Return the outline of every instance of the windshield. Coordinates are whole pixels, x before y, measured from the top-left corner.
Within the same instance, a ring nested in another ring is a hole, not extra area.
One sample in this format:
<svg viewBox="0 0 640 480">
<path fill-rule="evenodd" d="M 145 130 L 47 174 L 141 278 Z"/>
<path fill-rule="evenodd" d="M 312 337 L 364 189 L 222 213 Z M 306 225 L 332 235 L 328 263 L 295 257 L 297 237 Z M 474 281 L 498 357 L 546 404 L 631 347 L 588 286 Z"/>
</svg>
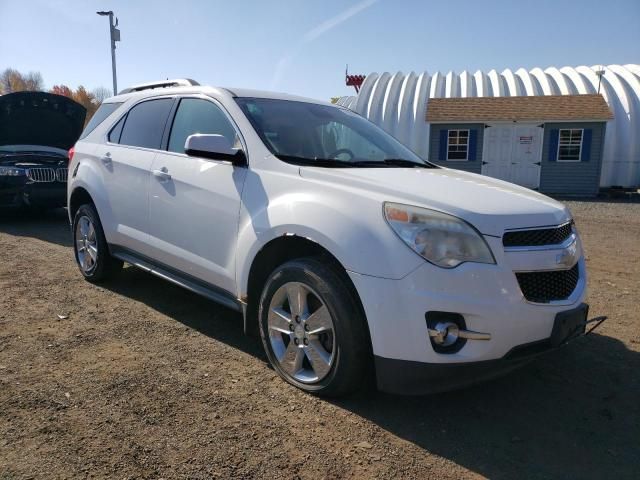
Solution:
<svg viewBox="0 0 640 480">
<path fill-rule="evenodd" d="M 235 98 L 265 144 L 273 154 L 284 161 L 297 164 L 331 167 L 412 167 L 435 168 L 434 165 L 425 162 L 418 156 L 380 128 L 355 113 L 343 108 L 304 102 L 261 98 Z"/>
</svg>

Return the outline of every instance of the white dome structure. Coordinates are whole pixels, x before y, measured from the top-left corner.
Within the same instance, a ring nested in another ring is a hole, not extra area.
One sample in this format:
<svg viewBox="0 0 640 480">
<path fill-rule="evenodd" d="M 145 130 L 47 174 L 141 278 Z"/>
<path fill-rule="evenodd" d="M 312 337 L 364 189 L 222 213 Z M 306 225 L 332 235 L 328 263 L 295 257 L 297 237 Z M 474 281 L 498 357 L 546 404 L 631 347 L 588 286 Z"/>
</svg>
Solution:
<svg viewBox="0 0 640 480">
<path fill-rule="evenodd" d="M 445 74 L 437 72 L 432 75 L 428 73 L 372 73 L 367 76 L 357 96 L 341 98 L 337 103 L 357 112 L 380 126 L 424 158 L 429 158 L 429 123 L 425 122 L 427 106 L 430 98 L 535 96 L 592 94 L 601 92 L 615 118 L 607 123 L 600 181 L 600 187 L 618 186 L 627 187 L 640 187 L 640 64 L 622 65 L 536 68 L 529 70 L 524 69 L 470 73 L 464 70 L 460 75 L 453 72 Z M 600 77 L 599 70 L 604 72 Z"/>
</svg>

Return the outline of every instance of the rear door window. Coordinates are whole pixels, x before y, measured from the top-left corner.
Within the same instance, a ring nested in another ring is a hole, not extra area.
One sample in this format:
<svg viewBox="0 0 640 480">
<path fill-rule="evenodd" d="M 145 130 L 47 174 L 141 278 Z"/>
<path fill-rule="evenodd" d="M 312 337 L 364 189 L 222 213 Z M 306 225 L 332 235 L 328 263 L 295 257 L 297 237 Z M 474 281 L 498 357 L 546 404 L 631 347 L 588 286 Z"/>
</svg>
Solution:
<svg viewBox="0 0 640 480">
<path fill-rule="evenodd" d="M 224 136 L 228 141 L 230 145 L 235 145 L 236 131 L 225 114 L 218 106 L 211 102 L 203 99 L 189 98 L 185 98 L 180 101 L 173 123 L 169 139 L 168 150 L 173 152 L 184 153 L 184 146 L 188 136 L 196 133 L 211 134 L 218 134 Z"/>
<path fill-rule="evenodd" d="M 145 101 L 134 106 L 128 113 L 120 137 L 120 144 L 125 145 L 155 149 L 160 149 L 164 128 L 174 100 L 171 98 L 165 98 L 153 100 Z"/>
</svg>

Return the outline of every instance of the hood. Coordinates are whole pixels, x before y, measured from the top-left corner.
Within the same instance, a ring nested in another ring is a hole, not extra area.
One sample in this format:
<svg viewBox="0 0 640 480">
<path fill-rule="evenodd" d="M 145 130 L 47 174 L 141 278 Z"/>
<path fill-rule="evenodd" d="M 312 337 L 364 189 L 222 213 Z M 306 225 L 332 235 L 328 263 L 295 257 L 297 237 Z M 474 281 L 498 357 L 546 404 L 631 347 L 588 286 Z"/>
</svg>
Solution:
<svg viewBox="0 0 640 480">
<path fill-rule="evenodd" d="M 313 167 L 301 167 L 300 174 L 306 178 L 343 184 L 348 188 L 360 188 L 380 200 L 408 204 L 432 209 L 460 217 L 473 225 L 484 235 L 501 236 L 506 229 L 511 229 L 555 225 L 568 221 L 571 217 L 570 212 L 563 204 L 532 190 L 485 176 L 443 168 L 426 169 L 418 168 L 368 168 L 332 169 Z"/>
<path fill-rule="evenodd" d="M 49 147 L 42 147 L 23 145 L 9 147 L 16 150 L 13 152 L 2 151 L 4 147 L 0 146 L 0 166 L 13 166 L 22 168 L 26 168 L 46 165 L 47 166 L 68 166 L 68 157 L 66 151 Z M 49 148 L 49 151 L 39 150 L 44 148 Z"/>
<path fill-rule="evenodd" d="M 86 115 L 86 109 L 78 103 L 66 97 L 43 92 L 19 92 L 0 96 L 0 145 L 36 145 L 53 147 L 68 150 L 73 146 L 79 137 L 83 128 Z"/>
</svg>

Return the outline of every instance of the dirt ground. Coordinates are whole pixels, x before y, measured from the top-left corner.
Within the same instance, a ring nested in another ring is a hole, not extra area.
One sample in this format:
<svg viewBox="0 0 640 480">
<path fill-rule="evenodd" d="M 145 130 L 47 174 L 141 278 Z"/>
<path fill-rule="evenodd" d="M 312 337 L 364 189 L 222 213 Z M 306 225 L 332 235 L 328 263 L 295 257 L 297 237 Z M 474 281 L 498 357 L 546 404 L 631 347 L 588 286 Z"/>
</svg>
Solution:
<svg viewBox="0 0 640 480">
<path fill-rule="evenodd" d="M 595 333 L 539 360 L 508 376 L 467 390 L 427 397 L 401 397 L 365 392 L 342 401 L 328 401 L 308 396 L 282 382 L 267 365 L 258 339 L 243 336 L 240 316 L 206 300 L 129 266 L 118 281 L 96 287 L 84 281 L 74 265 L 64 210 L 39 218 L 23 218 L 12 215 L 0 217 L 0 479 L 29 478 L 414 478 L 418 479 L 497 478 L 639 478 L 640 462 L 640 203 L 569 202 L 587 249 L 591 315 L 609 315 L 609 320 Z"/>
</svg>

